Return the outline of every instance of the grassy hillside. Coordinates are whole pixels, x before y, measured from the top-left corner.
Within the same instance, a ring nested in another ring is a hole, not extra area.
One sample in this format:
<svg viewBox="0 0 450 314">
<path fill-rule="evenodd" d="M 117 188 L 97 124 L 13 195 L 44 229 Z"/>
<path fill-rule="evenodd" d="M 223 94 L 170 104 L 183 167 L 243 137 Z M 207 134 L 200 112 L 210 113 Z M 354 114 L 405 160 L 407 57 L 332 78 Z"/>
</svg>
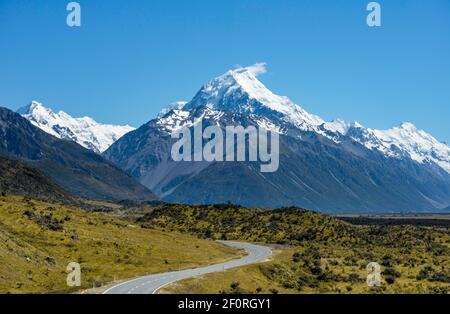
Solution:
<svg viewBox="0 0 450 314">
<path fill-rule="evenodd" d="M 295 208 L 289 208 L 267 211 L 225 205 L 219 206 L 200 206 L 166 205 L 154 209 L 136 220 L 144 226 L 183 231 L 206 238 L 223 239 L 233 239 L 276 244 L 283 248 L 270 263 L 246 267 L 228 271 L 224 274 L 212 274 L 205 277 L 209 280 L 191 279 L 168 289 L 177 292 L 200 292 L 219 293 L 254 292 L 258 289 L 265 292 L 314 293 L 340 293 L 345 292 L 364 293 L 375 292 L 398 293 L 450 293 L 450 233 L 448 227 L 421 227 L 410 225 L 353 225 L 335 218 Z M 382 270 L 383 286 L 371 290 L 366 283 L 367 272 L 366 266 L 372 262 L 380 263 Z M 236 289 L 236 282 L 240 284 Z"/>
<path fill-rule="evenodd" d="M 213 293 L 450 293 L 450 232 L 446 223 L 435 227 L 391 224 L 358 222 L 356 226 L 339 219 L 296 208 L 287 208 L 267 211 L 228 205 L 204 206 L 173 205 L 153 203 L 93 204 L 108 209 L 108 213 L 95 213 L 61 205 L 56 205 L 19 196 L 0 196 L 0 292 L 25 293 L 72 291 L 66 287 L 66 265 L 73 261 L 81 263 L 84 288 L 92 287 L 93 283 L 99 283 L 151 273 L 201 266 L 239 256 L 243 253 L 226 247 L 210 240 L 223 239 L 265 243 L 276 247 L 276 253 L 270 262 L 226 271 L 184 281 L 166 288 L 165 292 Z M 378 262 L 382 268 L 383 285 L 378 288 L 369 288 L 366 283 L 367 272 L 366 265 L 372 262 Z"/>
<path fill-rule="evenodd" d="M 150 273 L 188 268 L 215 263 L 239 256 L 242 252 L 223 246 L 215 242 L 179 233 L 145 229 L 128 221 L 110 214 L 90 213 L 77 209 L 34 200 L 19 196 L 0 196 L 0 293 L 28 293 L 65 292 L 70 291 L 66 285 L 66 265 L 71 262 L 79 262 L 82 268 L 82 282 L 84 288 L 92 287 L 93 283 L 98 283 Z"/>
</svg>

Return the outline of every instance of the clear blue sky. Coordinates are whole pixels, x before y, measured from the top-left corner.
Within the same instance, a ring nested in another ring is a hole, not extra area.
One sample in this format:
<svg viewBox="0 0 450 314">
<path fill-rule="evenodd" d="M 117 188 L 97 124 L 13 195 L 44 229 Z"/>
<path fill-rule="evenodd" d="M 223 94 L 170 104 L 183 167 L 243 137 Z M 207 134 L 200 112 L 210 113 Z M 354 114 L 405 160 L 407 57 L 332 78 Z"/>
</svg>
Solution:
<svg viewBox="0 0 450 314">
<path fill-rule="evenodd" d="M 0 0 L 0 104 L 16 110 L 34 98 L 57 110 L 62 109 L 74 116 L 89 115 L 101 122 L 130 124 L 138 126 L 154 117 L 161 107 L 178 100 L 190 100 L 204 83 L 238 64 L 249 65 L 258 62 L 267 62 L 269 72 L 260 78 L 273 92 L 288 96 L 307 110 L 329 120 L 340 117 L 346 120 L 356 120 L 370 128 L 387 128 L 407 120 L 450 143 L 450 0 L 381 0 L 383 26 L 379 29 L 369 29 L 366 24 L 366 6 L 369 0 L 308 0 L 151 0 L 81 0 L 83 26 L 77 30 L 66 25 L 66 0 Z"/>
</svg>

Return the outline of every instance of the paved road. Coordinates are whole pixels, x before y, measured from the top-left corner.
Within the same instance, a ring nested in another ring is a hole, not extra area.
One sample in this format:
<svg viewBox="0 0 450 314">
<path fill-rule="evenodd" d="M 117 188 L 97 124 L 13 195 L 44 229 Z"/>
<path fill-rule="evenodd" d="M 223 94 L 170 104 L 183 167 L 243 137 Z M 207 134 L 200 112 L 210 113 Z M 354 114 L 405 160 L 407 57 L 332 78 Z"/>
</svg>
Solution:
<svg viewBox="0 0 450 314">
<path fill-rule="evenodd" d="M 213 265 L 201 268 L 156 274 L 143 277 L 128 281 L 114 286 L 104 291 L 104 294 L 154 294 L 163 287 L 171 283 L 192 277 L 216 272 L 220 272 L 228 269 L 256 263 L 263 261 L 272 255 L 271 249 L 267 247 L 255 245 L 247 243 L 226 241 L 218 241 L 231 247 L 244 249 L 249 254 L 241 259 L 234 260 L 220 264 Z"/>
</svg>

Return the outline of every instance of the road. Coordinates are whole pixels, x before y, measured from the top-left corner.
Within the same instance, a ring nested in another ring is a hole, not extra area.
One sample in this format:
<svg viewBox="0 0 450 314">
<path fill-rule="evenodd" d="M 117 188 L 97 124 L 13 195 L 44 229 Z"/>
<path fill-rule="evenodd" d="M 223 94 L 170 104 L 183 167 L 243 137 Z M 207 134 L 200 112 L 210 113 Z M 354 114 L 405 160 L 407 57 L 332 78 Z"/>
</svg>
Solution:
<svg viewBox="0 0 450 314">
<path fill-rule="evenodd" d="M 221 272 L 228 269 L 261 262 L 265 260 L 272 255 L 271 249 L 267 247 L 247 243 L 226 241 L 218 241 L 228 246 L 243 249 L 249 254 L 244 257 L 223 263 L 200 268 L 172 272 L 155 274 L 142 277 L 113 286 L 103 292 L 103 294 L 154 294 L 163 287 L 172 283 L 189 278 L 216 272 Z"/>
</svg>

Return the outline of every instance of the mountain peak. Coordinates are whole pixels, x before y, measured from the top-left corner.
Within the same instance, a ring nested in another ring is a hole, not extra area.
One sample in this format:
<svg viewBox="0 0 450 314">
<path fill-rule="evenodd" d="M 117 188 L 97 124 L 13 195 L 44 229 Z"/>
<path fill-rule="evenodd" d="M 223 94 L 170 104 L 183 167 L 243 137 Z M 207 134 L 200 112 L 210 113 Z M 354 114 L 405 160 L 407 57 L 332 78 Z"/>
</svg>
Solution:
<svg viewBox="0 0 450 314">
<path fill-rule="evenodd" d="M 202 100 L 206 100 L 208 105 L 217 109 L 224 109 L 220 107 L 229 107 L 229 99 L 244 97 L 257 101 L 262 105 L 278 112 L 286 113 L 291 109 L 294 104 L 286 97 L 276 95 L 269 90 L 257 77 L 258 75 L 266 72 L 265 64 L 260 63 L 247 67 L 243 67 L 228 71 L 224 74 L 213 79 L 205 85 L 203 87 L 200 92 Z"/>
<path fill-rule="evenodd" d="M 33 124 L 49 134 L 61 139 L 70 140 L 76 142 L 82 146 L 98 153 L 105 151 L 109 146 L 126 133 L 135 129 L 127 125 L 122 126 L 114 125 L 107 125 L 98 123 L 93 119 L 89 117 L 78 118 L 74 118 L 63 111 L 55 113 L 52 109 L 45 107 L 41 102 L 33 101 L 27 106 L 21 108 L 16 111 Z"/>
<path fill-rule="evenodd" d="M 266 67 L 264 63 L 258 63 L 251 66 L 230 70 L 206 83 L 192 100 L 182 109 L 187 111 L 201 107 L 205 107 L 221 111 L 230 111 L 255 115 L 264 118 L 272 118 L 281 119 L 303 129 L 310 129 L 325 123 L 320 117 L 310 114 L 294 103 L 288 97 L 276 95 L 265 86 L 257 77 L 261 74 L 266 72 Z"/>
<path fill-rule="evenodd" d="M 409 122 L 405 122 L 401 124 L 400 127 L 402 129 L 410 131 L 416 131 L 418 130 L 416 126 L 413 123 Z"/>
<path fill-rule="evenodd" d="M 351 140 L 356 141 L 371 150 L 377 150 L 389 157 L 402 158 L 409 155 L 412 159 L 421 163 L 431 161 L 437 164 L 450 173 L 450 147 L 438 141 L 432 136 L 409 122 L 405 122 L 398 126 L 387 130 L 380 130 L 367 128 L 355 121 L 350 123 L 339 119 L 330 122 L 326 122 L 318 116 L 309 113 L 286 97 L 277 95 L 271 91 L 258 79 L 258 75 L 266 72 L 266 67 L 264 63 L 260 63 L 247 67 L 241 67 L 228 71 L 206 83 L 189 103 L 171 105 L 168 110 L 162 111 L 166 114 L 174 110 L 165 120 L 162 116 L 158 116 L 158 124 L 171 131 L 184 125 L 191 125 L 191 112 L 199 113 L 195 109 L 206 109 L 204 117 L 219 119 L 224 112 L 241 115 L 251 119 L 259 125 L 279 133 L 287 134 L 291 127 L 304 131 L 310 131 L 315 132 L 339 144 L 343 136 L 347 136 Z"/>
<path fill-rule="evenodd" d="M 265 63 L 257 63 L 247 67 L 240 67 L 229 71 L 215 79 L 211 81 L 212 85 L 218 81 L 221 83 L 224 81 L 231 83 L 231 85 L 237 85 L 250 94 L 256 98 L 262 93 L 272 93 L 258 80 L 258 76 L 267 72 L 266 65 Z"/>
<path fill-rule="evenodd" d="M 17 114 L 18 113 L 22 115 L 30 114 L 39 112 L 48 114 L 53 112 L 52 111 L 52 110 L 48 108 L 47 108 L 41 103 L 37 101 L 33 100 L 29 105 L 22 107 L 17 110 Z"/>
<path fill-rule="evenodd" d="M 157 118 L 161 118 L 173 110 L 182 110 L 187 103 L 186 101 L 177 101 L 168 105 L 168 106 L 161 109 L 157 116 Z"/>
</svg>

